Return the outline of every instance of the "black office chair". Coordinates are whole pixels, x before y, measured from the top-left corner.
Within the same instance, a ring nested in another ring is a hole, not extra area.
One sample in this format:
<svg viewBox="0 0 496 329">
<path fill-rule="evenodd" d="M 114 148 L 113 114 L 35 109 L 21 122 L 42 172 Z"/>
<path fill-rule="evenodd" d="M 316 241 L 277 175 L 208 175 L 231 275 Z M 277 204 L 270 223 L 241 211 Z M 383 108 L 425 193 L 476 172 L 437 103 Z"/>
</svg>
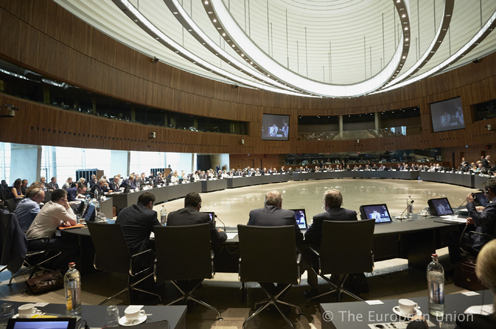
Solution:
<svg viewBox="0 0 496 329">
<path fill-rule="evenodd" d="M 4 204 L 7 208 L 8 211 L 12 213 L 15 209 L 17 204 L 15 199 L 10 198 L 5 200 L 4 199 Z"/>
<path fill-rule="evenodd" d="M 132 256 L 127 246 L 121 226 L 117 224 L 107 224 L 88 222 L 87 224 L 96 252 L 94 260 L 94 267 L 98 270 L 105 270 L 125 274 L 127 275 L 127 284 L 125 288 L 101 302 L 100 305 L 127 291 L 130 305 L 132 290 L 134 290 L 156 296 L 161 300 L 160 296 L 154 293 L 137 288 L 136 285 L 153 275 L 151 269 L 153 262 L 153 250 L 149 249 L 133 255 Z M 140 256 L 143 260 L 149 258 L 149 265 L 144 267 L 137 266 Z M 142 275 L 146 275 L 134 283 L 132 279 Z"/>
<path fill-rule="evenodd" d="M 5 210 L 0 210 L 0 235 L 2 238 L 2 242 L 0 245 L 0 265 L 7 265 L 0 272 L 7 269 L 13 273 L 8 285 L 11 286 L 14 278 L 31 271 L 30 278 L 35 274 L 37 270 L 52 271 L 41 266 L 61 254 L 60 252 L 56 253 L 50 257 L 48 257 L 50 250 L 45 250 L 29 251 L 27 248 L 28 241 L 19 225 L 16 215 Z M 48 241 L 47 238 L 34 239 L 35 240 Z M 23 266 L 27 268 L 18 272 Z"/>
<path fill-rule="evenodd" d="M 174 226 L 154 227 L 155 239 L 156 258 L 155 267 L 155 282 L 171 281 L 174 286 L 181 292 L 182 296 L 166 305 L 171 305 L 183 300 L 187 301 L 192 300 L 200 304 L 217 312 L 218 319 L 222 320 L 220 313 L 216 308 L 199 299 L 192 295 L 203 279 L 213 279 L 214 271 L 213 263 L 214 257 L 213 251 L 211 251 L 210 232 L 210 223 L 201 224 L 184 226 Z M 183 291 L 177 281 L 183 280 L 198 280 L 198 283 L 189 291 Z"/>
<path fill-rule="evenodd" d="M 374 264 L 374 256 L 372 251 L 373 237 L 375 222 L 372 218 L 372 220 L 348 221 L 323 221 L 321 244 L 320 252 L 312 248 L 312 252 L 318 257 L 319 268 L 315 269 L 312 265 L 312 270 L 321 277 L 333 287 L 331 290 L 310 299 L 315 299 L 336 292 L 338 303 L 341 297 L 342 292 L 358 300 L 363 301 L 363 299 L 344 288 L 345 283 L 348 278 L 349 274 L 355 273 L 372 272 Z M 343 276 L 337 285 L 329 278 L 324 275 L 328 275 Z"/>
<path fill-rule="evenodd" d="M 299 316 L 302 310 L 297 306 L 280 300 L 280 296 L 292 286 L 300 283 L 300 266 L 301 254 L 297 254 L 295 238 L 294 226 L 256 226 L 238 225 L 238 233 L 240 250 L 239 271 L 239 278 L 241 282 L 273 282 L 286 285 L 278 294 L 272 294 L 262 287 L 268 298 L 255 304 L 255 309 L 258 304 L 264 304 L 243 322 L 243 326 L 270 305 L 273 305 L 279 312 L 288 324 L 293 327 L 291 322 L 280 309 L 278 304 L 282 304 L 295 308 Z"/>
</svg>

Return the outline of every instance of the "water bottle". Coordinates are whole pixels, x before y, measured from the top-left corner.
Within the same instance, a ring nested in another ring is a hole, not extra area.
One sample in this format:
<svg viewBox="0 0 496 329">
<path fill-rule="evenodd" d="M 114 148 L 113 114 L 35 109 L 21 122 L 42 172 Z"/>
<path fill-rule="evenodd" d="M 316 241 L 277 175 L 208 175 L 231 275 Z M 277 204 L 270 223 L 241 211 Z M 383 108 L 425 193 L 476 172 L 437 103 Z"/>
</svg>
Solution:
<svg viewBox="0 0 496 329">
<path fill-rule="evenodd" d="M 167 221 L 167 213 L 164 205 L 163 204 L 160 212 L 161 223 L 165 226 L 165 225 Z"/>
<path fill-rule="evenodd" d="M 64 282 L 66 305 L 66 315 L 72 317 L 81 315 L 81 282 L 80 275 L 79 271 L 75 267 L 75 262 L 69 263 L 69 268 L 64 277 Z"/>
<path fill-rule="evenodd" d="M 428 264 L 427 269 L 427 277 L 428 285 L 429 301 L 428 308 L 431 315 L 441 318 L 444 314 L 444 284 L 445 280 L 444 273 L 444 269 L 442 265 L 438 262 L 438 258 L 437 254 L 432 254 L 432 261 Z"/>
</svg>

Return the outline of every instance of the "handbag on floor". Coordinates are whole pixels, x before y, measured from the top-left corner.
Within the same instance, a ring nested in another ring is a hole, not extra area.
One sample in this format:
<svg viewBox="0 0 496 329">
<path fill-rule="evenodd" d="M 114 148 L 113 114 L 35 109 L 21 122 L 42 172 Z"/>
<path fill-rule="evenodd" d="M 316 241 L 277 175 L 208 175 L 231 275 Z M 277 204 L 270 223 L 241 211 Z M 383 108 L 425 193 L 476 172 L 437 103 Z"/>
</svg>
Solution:
<svg viewBox="0 0 496 329">
<path fill-rule="evenodd" d="M 27 288 L 31 293 L 35 294 L 39 294 L 60 289 L 64 287 L 64 282 L 63 277 L 59 270 L 47 273 L 42 275 L 34 277 L 26 281 Z"/>
</svg>

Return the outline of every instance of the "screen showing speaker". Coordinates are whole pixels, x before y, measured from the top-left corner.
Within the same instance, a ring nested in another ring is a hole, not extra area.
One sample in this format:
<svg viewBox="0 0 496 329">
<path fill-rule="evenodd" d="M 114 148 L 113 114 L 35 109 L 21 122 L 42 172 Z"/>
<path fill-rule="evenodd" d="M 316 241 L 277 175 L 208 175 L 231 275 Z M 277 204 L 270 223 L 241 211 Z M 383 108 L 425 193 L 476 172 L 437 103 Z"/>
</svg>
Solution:
<svg viewBox="0 0 496 329">
<path fill-rule="evenodd" d="M 386 204 L 377 204 L 375 205 L 364 205 L 360 206 L 360 210 L 361 218 L 364 219 L 374 219 L 375 223 L 389 223 L 393 222 Z"/>
<path fill-rule="evenodd" d="M 263 114 L 262 131 L 262 140 L 289 140 L 289 115 L 283 115 Z"/>
<path fill-rule="evenodd" d="M 438 132 L 461 129 L 465 128 L 463 112 L 462 105 L 460 97 L 454 98 L 430 104 L 432 122 L 433 126 L 433 132 Z"/>
<path fill-rule="evenodd" d="M 430 210 L 431 215 L 440 216 L 449 215 L 453 215 L 454 213 L 452 209 L 448 199 L 446 198 L 438 198 L 436 199 L 432 199 L 428 200 L 428 203 Z"/>
</svg>

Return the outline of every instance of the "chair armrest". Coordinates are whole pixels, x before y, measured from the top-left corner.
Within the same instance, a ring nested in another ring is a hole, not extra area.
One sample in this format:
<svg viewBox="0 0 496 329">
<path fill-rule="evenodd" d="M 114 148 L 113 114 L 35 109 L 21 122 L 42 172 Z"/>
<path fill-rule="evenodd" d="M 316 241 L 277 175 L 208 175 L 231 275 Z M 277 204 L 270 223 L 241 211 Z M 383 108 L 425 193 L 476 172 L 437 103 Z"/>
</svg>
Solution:
<svg viewBox="0 0 496 329">
<path fill-rule="evenodd" d="M 296 262 L 298 266 L 300 265 L 302 257 L 302 254 L 301 253 L 297 253 L 296 258 Z"/>
<path fill-rule="evenodd" d="M 147 267 L 142 270 L 135 273 L 133 273 L 133 260 L 137 257 L 142 255 L 147 254 L 153 255 L 153 250 L 151 249 L 147 249 L 147 250 L 131 255 L 130 261 L 129 264 L 129 275 L 131 275 L 133 277 L 142 273 L 150 269 L 151 267 L 152 266 Z M 153 263 L 152 261 L 152 265 L 153 267 Z"/>
<path fill-rule="evenodd" d="M 467 233 L 471 234 L 475 234 L 483 236 L 485 236 L 492 239 L 493 238 L 490 234 L 478 232 L 476 231 L 470 231 Z"/>
<path fill-rule="evenodd" d="M 320 253 L 315 249 L 312 247 L 308 248 L 315 254 L 316 254 L 316 256 L 320 257 Z"/>
</svg>

